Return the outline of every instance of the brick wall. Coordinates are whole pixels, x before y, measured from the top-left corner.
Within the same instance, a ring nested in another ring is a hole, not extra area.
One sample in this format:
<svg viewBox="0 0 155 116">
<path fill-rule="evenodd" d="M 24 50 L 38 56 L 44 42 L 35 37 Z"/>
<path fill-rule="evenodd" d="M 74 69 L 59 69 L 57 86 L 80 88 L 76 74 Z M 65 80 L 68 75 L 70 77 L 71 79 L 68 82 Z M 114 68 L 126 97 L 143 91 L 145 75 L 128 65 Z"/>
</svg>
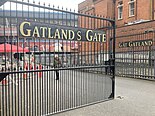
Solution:
<svg viewBox="0 0 155 116">
<path fill-rule="evenodd" d="M 87 13 L 91 13 L 104 16 L 107 17 L 114 17 L 114 9 L 115 7 L 115 11 L 116 23 L 117 27 L 126 25 L 127 24 L 130 22 L 132 22 L 142 20 L 154 20 L 155 18 L 155 0 L 135 0 L 135 15 L 130 17 L 129 16 L 129 0 L 116 0 L 116 4 L 114 8 L 113 0 L 96 0 L 95 2 L 92 0 L 86 0 L 81 3 L 80 3 L 78 8 L 79 10 Z M 123 19 L 119 20 L 118 19 L 118 2 L 119 2 L 122 1 L 123 3 Z"/>
<path fill-rule="evenodd" d="M 129 34 L 143 33 L 149 31 L 155 30 L 155 21 L 147 21 L 149 22 L 144 22 L 139 24 L 135 24 L 127 26 L 117 27 L 116 30 L 116 36 L 119 37 L 117 36 L 131 35 Z"/>
<path fill-rule="evenodd" d="M 84 1 L 79 4 L 78 5 L 78 10 L 79 12 L 88 13 L 91 9 L 92 11 L 93 1 L 93 0 L 86 0 Z"/>
<path fill-rule="evenodd" d="M 94 3 L 93 0 L 86 0 L 84 1 L 78 5 L 78 11 L 85 13 L 90 13 L 107 17 L 113 17 L 113 13 L 114 15 L 113 11 L 113 7 L 114 9 L 113 4 L 113 0 L 96 0 Z"/>
<path fill-rule="evenodd" d="M 142 19 L 145 20 L 152 20 L 151 7 L 152 9 L 151 5 L 151 1 L 150 3 L 151 0 L 135 0 L 135 15 L 130 17 L 129 16 L 129 0 L 122 0 L 123 2 L 123 19 L 119 20 L 118 19 L 118 7 L 117 9 L 118 3 L 120 0 L 116 0 L 115 12 L 116 14 L 116 24 L 119 26 L 121 26 L 128 23 L 129 22 L 131 22 Z"/>
<path fill-rule="evenodd" d="M 155 0 L 135 0 L 135 15 L 131 17 L 129 17 L 129 0 L 116 0 L 115 10 L 116 26 L 116 37 L 128 35 L 130 35 L 148 32 L 150 31 L 154 31 L 155 29 Z M 113 8 L 114 8 L 113 4 L 113 0 L 98 0 L 95 2 L 91 1 L 91 6 L 93 6 L 95 10 L 89 10 L 92 12 L 96 12 L 94 13 L 99 14 L 106 17 L 114 17 Z M 122 42 L 128 41 L 132 41 L 136 40 L 140 38 L 140 40 L 150 39 L 150 36 L 145 37 L 137 36 L 139 38 L 133 38 L 133 36 L 130 36 L 128 37 L 116 39 L 116 49 L 119 50 L 118 45 L 119 42 L 124 41 Z M 119 20 L 118 19 L 118 3 L 119 1 L 123 1 L 123 19 Z M 132 22 L 137 21 L 142 19 L 148 21 L 130 25 L 127 25 L 128 22 Z M 85 2 L 81 2 L 83 3 L 79 4 L 79 8 L 81 8 L 88 4 L 87 2 L 90 0 L 85 0 Z M 125 49 L 129 49 L 127 48 L 122 48 Z"/>
</svg>

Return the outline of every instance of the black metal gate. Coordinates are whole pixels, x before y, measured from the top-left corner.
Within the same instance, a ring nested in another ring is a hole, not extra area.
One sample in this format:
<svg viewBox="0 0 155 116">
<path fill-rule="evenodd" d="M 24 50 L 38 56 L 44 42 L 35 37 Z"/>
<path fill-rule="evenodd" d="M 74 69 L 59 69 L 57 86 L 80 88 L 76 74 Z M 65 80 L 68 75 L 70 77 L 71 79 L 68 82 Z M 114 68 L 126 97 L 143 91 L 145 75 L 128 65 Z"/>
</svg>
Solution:
<svg viewBox="0 0 155 116">
<path fill-rule="evenodd" d="M 155 80 L 155 65 L 154 61 L 155 57 L 155 49 L 154 45 L 155 31 L 151 30 L 152 31 L 148 31 L 141 33 L 125 35 L 119 37 L 115 37 L 117 38 L 116 47 L 116 69 L 116 75 L 126 77 L 138 78 L 151 80 Z"/>
<path fill-rule="evenodd" d="M 33 2 L 33 3 L 21 1 L 10 0 L 1 6 L 0 9 L 0 80 L 0 116 L 16 116 L 37 115 L 35 116 L 44 115 L 48 115 L 96 103 L 112 99 L 114 98 L 115 70 L 115 24 L 114 20 L 105 18 L 101 16 L 92 14 L 87 14 L 71 12 L 71 10 L 56 8 L 53 6 Z"/>
</svg>

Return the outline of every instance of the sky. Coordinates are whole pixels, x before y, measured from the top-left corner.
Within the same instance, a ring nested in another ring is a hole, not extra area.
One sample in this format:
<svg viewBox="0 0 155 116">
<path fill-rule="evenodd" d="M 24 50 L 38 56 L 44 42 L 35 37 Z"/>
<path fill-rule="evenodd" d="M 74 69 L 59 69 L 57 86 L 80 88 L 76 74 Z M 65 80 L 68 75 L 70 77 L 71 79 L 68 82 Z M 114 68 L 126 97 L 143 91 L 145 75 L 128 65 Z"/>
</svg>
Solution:
<svg viewBox="0 0 155 116">
<path fill-rule="evenodd" d="M 59 8 L 62 8 L 62 6 L 65 10 L 67 8 L 68 9 L 72 9 L 72 11 L 75 11 L 73 10 L 78 11 L 78 4 L 84 1 L 84 0 L 34 0 L 36 2 L 37 5 L 39 1 L 40 1 L 40 2 L 43 6 L 44 1 L 47 7 L 49 4 L 49 2 L 52 7 L 54 5 L 56 9 L 59 5 Z M 7 3 L 4 5 L 8 7 L 5 7 L 5 9 L 9 8 L 9 3 Z M 15 4 L 14 6 L 13 4 L 11 9 L 13 10 L 15 8 Z M 31 4 L 33 1 L 33 0 L 30 0 L 29 0 Z M 26 2 L 28 0 L 23 0 Z M 19 1 L 23 1 L 21 0 L 16 0 Z M 19 8 L 20 10 L 20 5 Z"/>
<path fill-rule="evenodd" d="M 54 4 L 56 6 L 60 6 L 61 9 L 62 5 L 65 9 L 66 8 L 74 10 L 74 8 L 77 12 L 78 10 L 78 4 L 84 1 L 85 0 L 36 0 L 34 0 L 38 2 L 39 1 L 42 3 L 43 3 L 45 2 L 43 1 L 47 1 L 45 3 L 50 4 L 49 3 L 52 5 Z"/>
</svg>

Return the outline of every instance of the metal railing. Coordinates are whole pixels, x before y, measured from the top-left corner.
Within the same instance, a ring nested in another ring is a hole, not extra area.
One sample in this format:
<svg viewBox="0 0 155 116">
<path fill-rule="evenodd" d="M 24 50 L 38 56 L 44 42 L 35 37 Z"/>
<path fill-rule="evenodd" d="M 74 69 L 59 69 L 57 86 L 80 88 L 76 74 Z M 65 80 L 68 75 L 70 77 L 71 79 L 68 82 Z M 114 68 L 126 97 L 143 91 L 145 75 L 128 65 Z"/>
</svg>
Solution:
<svg viewBox="0 0 155 116">
<path fill-rule="evenodd" d="M 124 36 L 118 37 L 117 38 L 116 47 L 117 45 L 116 51 L 116 55 L 115 53 L 116 59 L 116 75 L 121 76 L 145 79 L 154 80 L 155 78 L 155 62 L 154 64 L 155 54 L 154 43 L 155 33 L 153 30 L 152 32 L 140 33 L 132 35 L 132 34 Z"/>
<path fill-rule="evenodd" d="M 114 98 L 115 70 L 115 56 L 114 52 L 115 48 L 115 24 L 114 20 L 105 18 L 94 14 L 84 14 L 57 8 L 54 6 L 49 5 L 32 3 L 28 0 L 28 2 L 10 0 L 1 6 L 0 15 L 0 82 L 0 115 L 5 116 L 15 116 L 48 115 L 96 103 L 112 99 Z M 102 70 L 102 73 L 92 73 L 97 69 Z M 111 63 L 105 63 L 108 59 Z M 110 71 L 106 71 L 107 66 Z M 75 32 L 76 34 L 75 38 L 73 37 Z M 85 36 L 89 32 L 90 34 Z"/>
</svg>

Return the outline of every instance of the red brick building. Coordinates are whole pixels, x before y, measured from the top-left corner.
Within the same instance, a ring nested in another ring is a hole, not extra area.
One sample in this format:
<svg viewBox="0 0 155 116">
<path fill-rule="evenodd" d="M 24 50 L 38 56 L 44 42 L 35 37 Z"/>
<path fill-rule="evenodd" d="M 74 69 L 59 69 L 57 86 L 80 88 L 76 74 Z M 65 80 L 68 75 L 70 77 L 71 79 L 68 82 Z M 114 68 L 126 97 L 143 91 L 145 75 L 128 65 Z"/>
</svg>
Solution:
<svg viewBox="0 0 155 116">
<path fill-rule="evenodd" d="M 130 27 L 129 32 L 132 27 L 132 25 L 144 23 L 144 26 L 146 26 L 146 28 L 151 28 L 145 25 L 147 25 L 147 24 L 143 22 L 149 22 L 155 19 L 155 0 L 85 0 L 85 1 L 79 4 L 79 12 L 96 14 L 106 16 L 104 17 L 108 17 L 112 18 L 115 17 L 116 21 L 117 29 L 120 30 L 125 30 L 122 28 L 125 28 L 130 25 Z M 133 28 L 135 28 L 134 25 Z M 138 28 L 137 28 L 138 30 L 140 29 Z"/>
<path fill-rule="evenodd" d="M 111 18 L 115 18 L 116 22 L 116 38 L 119 37 L 116 42 L 116 47 L 118 50 L 118 45 L 120 41 L 125 41 L 123 42 L 129 41 L 133 41 L 137 39 L 137 38 L 134 39 L 133 37 L 127 37 L 123 39 L 123 36 L 121 39 L 120 36 L 122 36 L 131 35 L 141 33 L 151 32 L 155 30 L 155 0 L 86 0 L 79 4 L 79 12 L 96 14 Z M 150 39 L 150 36 L 144 37 L 144 36 L 140 39 L 138 38 L 140 40 L 143 40 Z"/>
<path fill-rule="evenodd" d="M 114 12 L 114 7 L 113 7 L 114 5 L 112 0 L 87 0 L 83 1 L 83 2 L 79 4 L 78 9 L 79 12 L 85 13 L 89 13 L 101 15 L 107 17 L 113 17 L 114 15 L 113 10 Z M 110 9 L 112 10 L 109 10 Z"/>
<path fill-rule="evenodd" d="M 127 26 L 151 21 L 155 19 L 155 0 L 86 0 L 79 4 L 78 8 L 79 12 L 88 13 L 96 14 L 106 16 L 104 17 L 108 17 L 112 18 L 115 17 L 116 21 L 116 24 L 118 28 L 122 27 L 122 28 Z M 131 29 L 131 26 L 130 27 Z"/>
<path fill-rule="evenodd" d="M 103 15 L 107 17 L 115 18 L 116 24 L 116 39 L 115 60 L 115 64 L 116 68 L 115 73 L 116 75 L 121 76 L 148 79 L 154 80 L 155 70 L 154 72 L 155 60 L 155 0 L 85 0 L 85 1 L 79 4 L 79 11 L 85 13 L 90 12 L 94 14 L 98 14 Z"/>
</svg>

